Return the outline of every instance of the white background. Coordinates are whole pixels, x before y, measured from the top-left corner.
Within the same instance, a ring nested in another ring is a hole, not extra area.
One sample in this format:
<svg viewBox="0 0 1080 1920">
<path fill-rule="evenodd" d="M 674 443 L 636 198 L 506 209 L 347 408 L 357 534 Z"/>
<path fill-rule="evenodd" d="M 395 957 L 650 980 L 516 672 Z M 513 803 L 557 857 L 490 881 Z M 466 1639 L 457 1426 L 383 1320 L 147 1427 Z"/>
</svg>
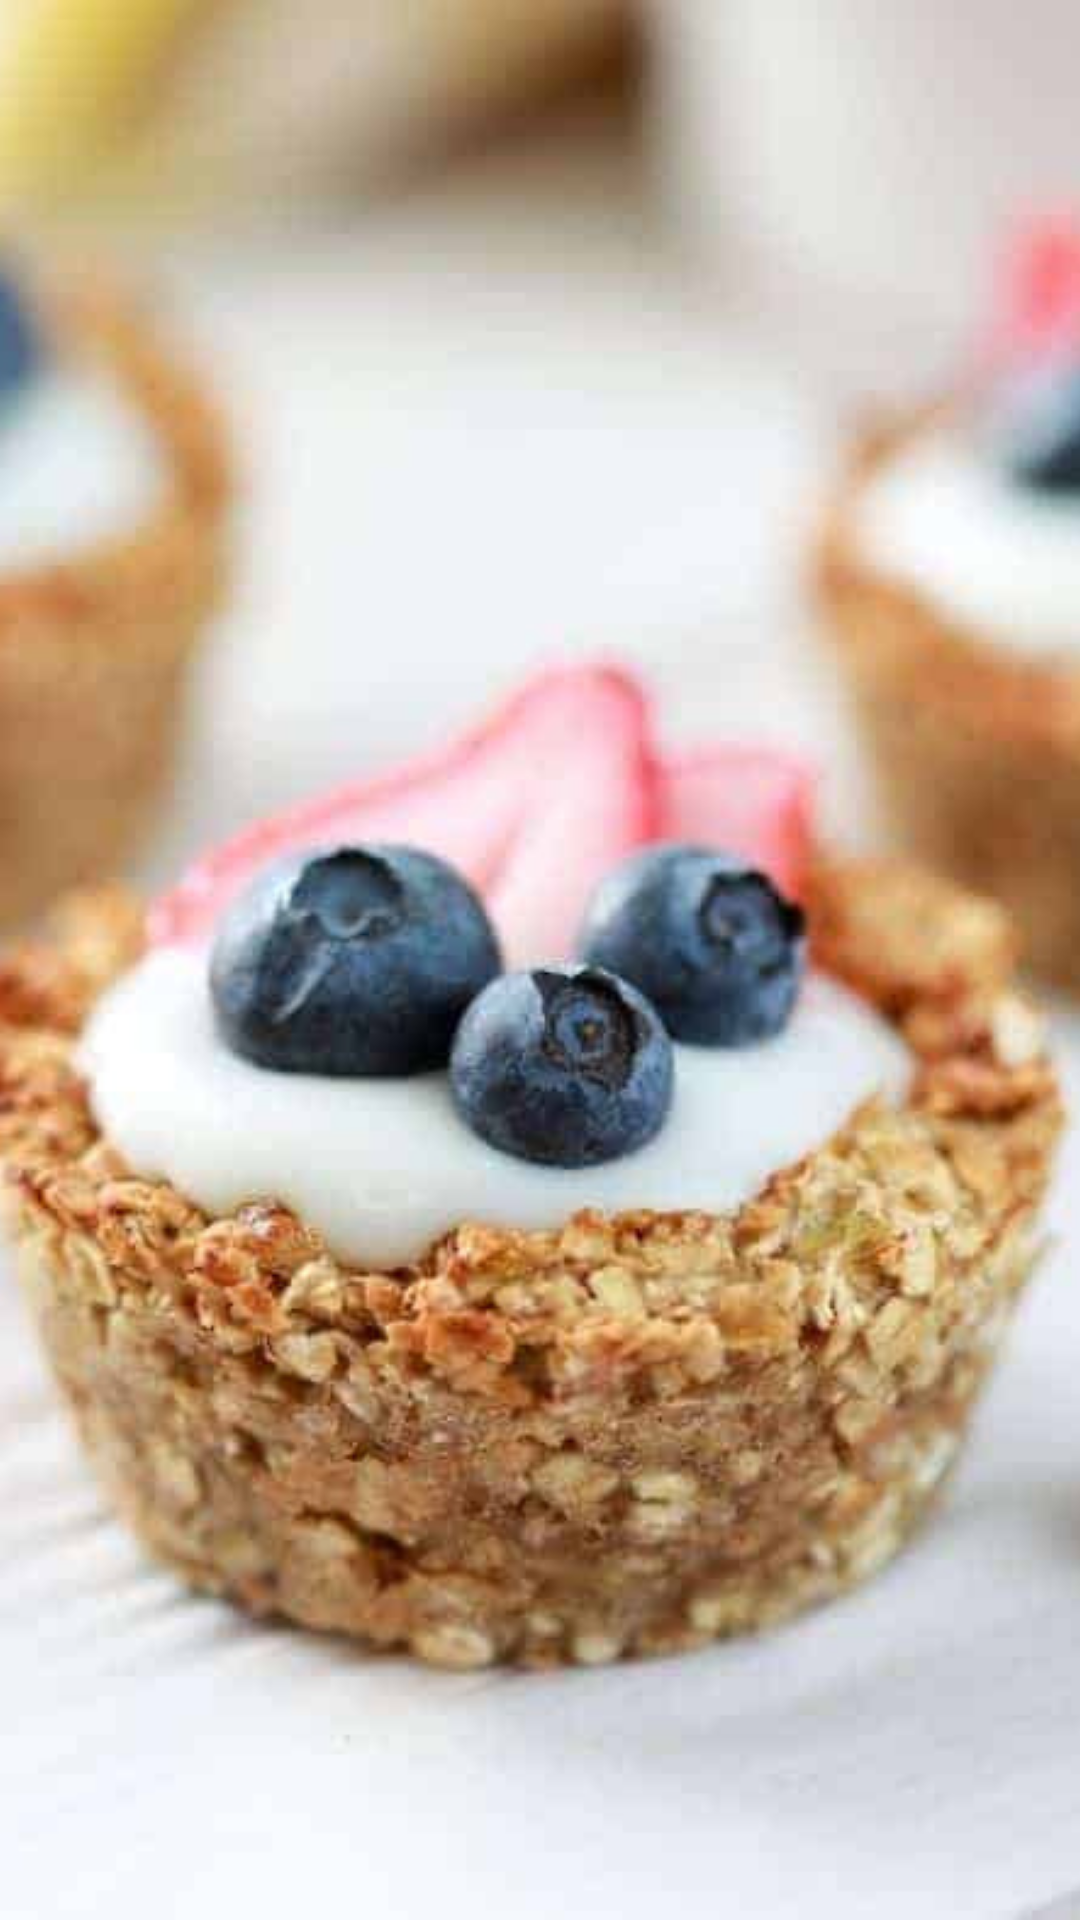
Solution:
<svg viewBox="0 0 1080 1920">
<path fill-rule="evenodd" d="M 1080 1323 L 1070 1242 L 1071 1154 L 1055 1207 L 1060 1242 L 1039 1276 L 944 1512 L 921 1540 L 864 1592 L 771 1636 L 676 1661 L 546 1677 L 441 1675 L 240 1619 L 152 1569 L 103 1511 L 60 1416 L 8 1277 L 0 1288 L 0 1896 L 10 1920 L 123 1920 L 346 1914 L 377 1920 L 431 1916 L 770 1916 L 1011 1916 L 1080 1885 Z M 172 292 L 184 321 L 213 346 L 248 447 L 244 580 L 203 676 L 178 800 L 152 866 L 162 873 L 200 840 L 261 807 L 429 737 L 544 652 L 614 647 L 648 664 L 680 733 L 748 727 L 815 743 L 830 778 L 830 816 L 851 830 L 862 823 L 833 705 L 793 612 L 793 569 L 806 501 L 829 441 L 818 407 L 744 336 L 732 337 L 681 288 L 643 214 L 625 162 L 587 143 L 573 160 L 527 155 L 508 178 L 482 167 L 452 190 L 387 211 L 353 235 L 297 238 L 286 268 L 278 244 L 177 261 Z M 1061 1020 L 1062 1046 L 1080 1062 L 1076 1024 Z"/>
</svg>

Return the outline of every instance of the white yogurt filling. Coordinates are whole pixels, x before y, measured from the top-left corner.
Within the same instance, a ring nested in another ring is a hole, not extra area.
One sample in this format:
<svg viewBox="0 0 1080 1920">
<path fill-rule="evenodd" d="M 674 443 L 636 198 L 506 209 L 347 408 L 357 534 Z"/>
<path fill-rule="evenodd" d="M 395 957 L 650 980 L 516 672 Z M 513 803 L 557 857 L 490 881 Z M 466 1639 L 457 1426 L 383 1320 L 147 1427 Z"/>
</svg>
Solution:
<svg viewBox="0 0 1080 1920">
<path fill-rule="evenodd" d="M 897 1098 L 910 1079 L 906 1048 L 879 1014 L 823 974 L 810 976 L 787 1029 L 768 1043 L 740 1050 L 676 1047 L 676 1093 L 669 1120 L 655 1141 L 633 1154 L 587 1171 L 538 1167 L 501 1154 L 478 1139 L 454 1112 L 445 1073 L 400 1080 L 347 1080 L 267 1072 L 233 1055 L 216 1034 L 207 985 L 205 954 L 170 947 L 149 953 L 97 1006 L 82 1046 L 96 1121 L 135 1171 L 168 1180 L 210 1213 L 225 1213 L 250 1200 L 277 1200 L 317 1227 L 339 1258 L 389 1268 L 415 1260 L 441 1234 L 465 1220 L 534 1230 L 555 1227 L 583 1206 L 611 1213 L 632 1208 L 725 1210 L 748 1200 L 771 1174 L 823 1143 L 861 1101 L 876 1092 Z"/>
<path fill-rule="evenodd" d="M 165 474 L 161 451 L 152 429 L 107 377 L 91 369 L 54 367 L 36 376 L 13 394 L 0 395 L 0 570 L 21 570 L 57 561 L 130 533 L 156 509 L 164 494 Z"/>
<path fill-rule="evenodd" d="M 879 572 L 919 591 L 945 616 L 1018 653 L 1038 657 L 1080 651 L 1080 501 L 1026 490 L 997 469 L 991 456 L 957 426 L 921 434 L 886 463 L 864 488 L 857 508 L 856 539 L 861 556 Z"/>
</svg>

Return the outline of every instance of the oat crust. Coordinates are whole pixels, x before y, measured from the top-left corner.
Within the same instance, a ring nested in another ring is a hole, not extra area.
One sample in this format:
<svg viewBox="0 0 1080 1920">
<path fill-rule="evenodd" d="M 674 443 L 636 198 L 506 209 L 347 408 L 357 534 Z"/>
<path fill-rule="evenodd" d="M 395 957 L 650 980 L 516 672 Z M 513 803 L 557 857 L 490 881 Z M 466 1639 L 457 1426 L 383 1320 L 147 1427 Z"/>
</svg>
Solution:
<svg viewBox="0 0 1080 1920">
<path fill-rule="evenodd" d="M 1025 959 L 1046 978 L 1080 992 L 1080 686 L 1080 667 L 1016 658 L 987 637 L 947 619 L 927 596 L 867 565 L 859 550 L 853 513 L 861 490 L 881 467 L 948 408 L 940 404 L 871 426 L 856 438 L 814 557 L 813 590 L 827 632 L 833 641 L 890 820 L 903 844 L 933 867 L 1004 901 L 1022 931 Z"/>
<path fill-rule="evenodd" d="M 166 481 L 163 500 L 127 537 L 78 552 L 71 560 L 0 575 L 0 920 L 11 924 L 42 907 L 63 888 L 111 872 L 128 856 L 169 771 L 187 662 L 219 595 L 225 569 L 230 478 L 221 423 L 199 382 L 160 339 L 147 316 L 90 275 L 58 284 L 29 276 L 44 329 L 73 357 L 103 366 L 154 431 L 164 455 Z"/>
<path fill-rule="evenodd" d="M 0 966 L 0 1146 L 11 1229 L 52 1362 L 99 1475 L 144 1542 L 192 1582 L 247 1606 L 461 1669 L 504 1659 L 539 1667 L 693 1648 L 731 1631 L 764 1626 L 854 1584 L 886 1563 L 919 1519 L 947 1472 L 1037 1246 L 1036 1217 L 1062 1116 L 1036 1013 L 1008 984 L 1012 940 L 1000 910 L 899 865 L 820 865 L 810 893 L 811 924 L 822 960 L 874 997 L 902 1026 L 917 1064 L 912 1096 L 900 1112 L 870 1102 L 832 1139 L 734 1213 L 578 1215 L 557 1232 L 521 1233 L 461 1224 L 412 1269 L 383 1274 L 344 1268 L 309 1227 L 268 1198 L 211 1220 L 168 1185 L 136 1179 L 96 1130 L 70 1053 L 89 1004 L 140 948 L 141 914 L 128 895 L 101 891 L 71 905 L 53 943 L 15 949 Z"/>
</svg>

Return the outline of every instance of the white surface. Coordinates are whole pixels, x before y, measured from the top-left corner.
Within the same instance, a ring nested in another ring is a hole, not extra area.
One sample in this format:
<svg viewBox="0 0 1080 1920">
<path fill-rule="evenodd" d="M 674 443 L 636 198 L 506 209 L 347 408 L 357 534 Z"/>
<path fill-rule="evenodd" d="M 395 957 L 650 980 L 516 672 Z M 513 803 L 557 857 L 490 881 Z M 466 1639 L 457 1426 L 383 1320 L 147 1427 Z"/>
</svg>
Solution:
<svg viewBox="0 0 1080 1920">
<path fill-rule="evenodd" d="M 736 1049 L 675 1046 L 675 1100 L 662 1132 L 640 1151 L 589 1170 L 553 1170 L 510 1157 L 486 1145 L 455 1112 L 445 1072 L 398 1080 L 340 1080 L 263 1071 L 230 1052 L 214 1028 L 204 951 L 166 948 L 148 955 L 100 1004 L 86 1036 L 83 1054 L 98 1122 L 135 1172 L 169 1179 L 211 1213 L 227 1212 L 252 1199 L 278 1199 L 318 1228 L 339 1257 L 376 1268 L 406 1264 L 463 1219 L 522 1228 L 554 1228 L 581 1207 L 720 1210 L 743 1203 L 775 1172 L 825 1141 L 859 1103 L 876 1093 L 899 1094 L 910 1081 L 907 1053 L 883 1019 L 825 976 L 810 976 L 785 1031 L 762 1046 Z"/>
<path fill-rule="evenodd" d="M 1012 651 L 1034 657 L 1080 651 L 1080 502 L 1065 495 L 1047 495 L 1008 480 L 986 448 L 954 428 L 919 436 L 878 471 L 859 498 L 857 536 L 864 558 L 882 573 L 913 587 L 949 617 Z"/>
<path fill-rule="evenodd" d="M 452 1678 L 240 1620 L 151 1569 L 103 1510 L 61 1419 L 12 1288 L 0 1287 L 0 1891 L 10 1920 L 282 1920 L 352 1912 L 369 1920 L 652 1920 L 658 1911 L 687 1920 L 938 1920 L 1014 1915 L 1080 1885 L 1080 1319 L 1071 1210 L 1080 1168 L 1071 1148 L 1057 1210 L 1061 1241 L 1034 1286 L 943 1513 L 902 1559 L 862 1593 L 765 1638 L 657 1664 L 526 1679 L 495 1673 Z M 257 425 L 252 521 L 262 560 L 206 680 L 240 699 L 199 725 L 182 802 L 156 862 L 166 872 L 215 815 L 219 825 L 428 730 L 443 704 L 464 716 L 483 687 L 543 645 L 626 641 L 656 660 L 677 720 L 698 730 L 740 713 L 829 743 L 832 710 L 773 641 L 769 560 L 816 458 L 805 406 L 707 323 L 683 312 L 622 194 L 604 170 L 521 178 L 505 197 L 483 183 L 433 209 L 408 208 L 346 249 L 309 248 L 302 281 L 260 262 L 224 262 L 184 305 L 220 336 Z M 1077 1021 L 1062 1031 L 1080 1085 Z M 355 699 L 342 697 L 341 659 L 354 662 Z"/>
<path fill-rule="evenodd" d="M 987 276 L 1009 225 L 1071 204 L 1080 160 L 1080 129 L 1074 109 L 1076 14 L 1074 0 L 1038 0 L 1029 10 L 1010 0 L 966 0 L 945 8 L 926 0 L 891 6 L 851 0 L 651 0 L 650 12 L 664 85 L 658 132 L 674 209 L 722 274 L 752 275 L 802 309 L 810 298 L 854 349 L 880 325 L 942 323 L 962 339 L 977 321 Z"/>
<path fill-rule="evenodd" d="M 17 393 L 0 401 L 0 569 L 21 569 L 69 557 L 73 552 L 132 533 L 154 510 L 162 493 L 164 474 L 159 450 L 150 427 L 105 378 L 89 370 L 55 367 L 44 372 Z"/>
</svg>

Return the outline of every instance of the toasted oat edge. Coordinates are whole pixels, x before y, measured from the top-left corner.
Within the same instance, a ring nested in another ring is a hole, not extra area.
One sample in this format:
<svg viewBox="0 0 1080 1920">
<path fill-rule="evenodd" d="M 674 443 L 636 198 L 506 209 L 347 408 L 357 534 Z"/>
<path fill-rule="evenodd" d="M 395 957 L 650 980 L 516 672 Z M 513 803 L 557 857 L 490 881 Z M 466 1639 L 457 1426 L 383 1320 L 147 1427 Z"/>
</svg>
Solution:
<svg viewBox="0 0 1080 1920">
<path fill-rule="evenodd" d="M 303 1221 L 265 1202 L 212 1222 L 166 1184 L 134 1179 L 93 1127 L 69 1053 L 89 1005 L 141 947 L 141 915 L 128 894 L 99 892 L 70 904 L 56 944 L 22 948 L 0 968 L 0 1146 L 22 1255 L 50 1351 L 100 1472 L 143 1540 L 192 1581 L 244 1604 L 464 1668 L 503 1658 L 540 1666 L 688 1649 L 728 1632 L 767 1625 L 876 1572 L 915 1527 L 945 1473 L 1033 1251 L 1034 1224 L 1062 1114 L 1036 1015 L 1009 983 L 1007 929 L 967 896 L 895 864 L 821 862 L 809 889 L 821 949 L 853 983 L 865 958 L 871 994 L 902 1023 L 920 1067 L 913 1102 L 893 1119 L 872 1108 L 734 1215 L 580 1215 L 548 1235 L 461 1226 L 410 1271 L 385 1276 L 342 1268 Z M 878 1234 L 871 1270 L 863 1274 L 821 1223 L 870 1192 L 863 1230 Z M 954 917 L 962 966 L 927 965 L 920 926 Z M 723 1439 L 713 1424 L 736 1402 L 744 1424 L 769 1417 L 754 1446 Z M 910 1179 L 939 1188 L 913 1210 L 904 1197 Z M 254 1453 L 231 1456 L 244 1432 L 263 1433 Z M 301 1404 L 310 1439 L 298 1441 L 292 1415 Z M 751 1550 L 769 1524 L 783 1536 Z"/>
</svg>

